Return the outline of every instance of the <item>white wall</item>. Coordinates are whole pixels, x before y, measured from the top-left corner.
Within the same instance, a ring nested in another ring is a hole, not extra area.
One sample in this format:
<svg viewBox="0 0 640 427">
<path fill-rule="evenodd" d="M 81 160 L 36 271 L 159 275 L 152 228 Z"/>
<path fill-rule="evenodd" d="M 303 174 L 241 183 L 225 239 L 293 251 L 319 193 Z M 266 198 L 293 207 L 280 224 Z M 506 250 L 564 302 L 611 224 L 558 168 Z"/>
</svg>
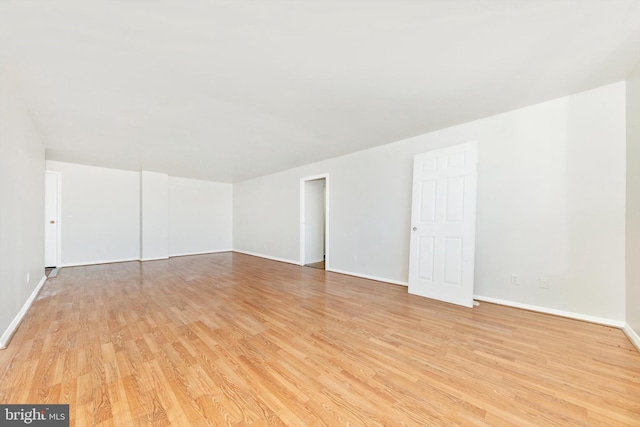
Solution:
<svg viewBox="0 0 640 427">
<path fill-rule="evenodd" d="M 16 87 L 8 69 L 1 67 L 0 72 L 0 335 L 4 335 L 0 344 L 5 345 L 14 326 L 13 322 L 27 303 L 38 284 L 44 278 L 44 177 L 45 159 L 44 146 Z"/>
<path fill-rule="evenodd" d="M 62 266 L 91 264 L 129 260 L 166 258 L 172 256 L 231 250 L 232 243 L 232 185 L 221 183 L 173 177 L 160 173 L 127 171 L 52 161 L 46 161 L 46 169 L 61 172 L 61 214 Z"/>
<path fill-rule="evenodd" d="M 135 172 L 51 161 L 46 161 L 46 169 L 61 172 L 61 245 L 63 266 L 132 260 L 140 259 L 140 174 Z"/>
<path fill-rule="evenodd" d="M 233 189 L 233 249 L 296 263 L 300 262 L 299 255 L 300 235 L 299 237 L 300 223 L 299 178 L 312 175 L 305 167 L 303 170 L 297 169 L 234 184 Z"/>
<path fill-rule="evenodd" d="M 638 64 L 632 76 L 627 82 L 627 163 L 626 224 L 626 322 L 634 330 L 636 335 L 640 336 L 640 64 Z"/>
<path fill-rule="evenodd" d="M 168 186 L 168 174 L 145 171 L 141 171 L 141 260 L 165 259 L 168 258 L 169 250 L 169 209 Z"/>
<path fill-rule="evenodd" d="M 234 186 L 234 248 L 299 263 L 299 178 L 329 172 L 331 177 L 329 268 L 400 282 L 407 281 L 412 160 L 414 154 L 472 140 L 477 141 L 479 150 L 476 261 L 476 295 L 620 321 L 625 318 L 625 84 L 611 85 L 330 160 L 239 183 Z M 550 277 L 550 289 L 541 289 L 538 285 L 539 276 Z M 522 284 L 516 287 L 510 284 L 510 273 L 520 274 Z"/>
<path fill-rule="evenodd" d="M 169 255 L 174 256 L 232 250 L 232 184 L 173 177 L 169 177 Z"/>
<path fill-rule="evenodd" d="M 324 203 L 324 192 L 326 180 L 322 179 L 319 180 L 305 181 L 305 225 L 305 257 L 304 264 L 319 262 L 324 260 L 324 237 L 325 217 L 324 212 L 325 208 Z"/>
</svg>

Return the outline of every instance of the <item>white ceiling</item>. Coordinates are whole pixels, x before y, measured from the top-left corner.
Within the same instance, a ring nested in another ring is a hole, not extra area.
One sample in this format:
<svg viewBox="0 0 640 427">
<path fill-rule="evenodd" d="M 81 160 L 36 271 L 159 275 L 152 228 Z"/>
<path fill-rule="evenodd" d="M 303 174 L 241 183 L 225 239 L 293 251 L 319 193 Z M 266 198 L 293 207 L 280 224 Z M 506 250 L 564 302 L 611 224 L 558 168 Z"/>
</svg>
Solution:
<svg viewBox="0 0 640 427">
<path fill-rule="evenodd" d="M 22 89 L 24 100 L 45 143 L 48 159 L 126 169 L 165 172 L 172 175 L 228 182 L 238 181 L 376 146 L 624 79 L 640 58 L 640 0 L 501 0 L 239 1 L 58 1 L 0 0 L 0 60 Z"/>
</svg>

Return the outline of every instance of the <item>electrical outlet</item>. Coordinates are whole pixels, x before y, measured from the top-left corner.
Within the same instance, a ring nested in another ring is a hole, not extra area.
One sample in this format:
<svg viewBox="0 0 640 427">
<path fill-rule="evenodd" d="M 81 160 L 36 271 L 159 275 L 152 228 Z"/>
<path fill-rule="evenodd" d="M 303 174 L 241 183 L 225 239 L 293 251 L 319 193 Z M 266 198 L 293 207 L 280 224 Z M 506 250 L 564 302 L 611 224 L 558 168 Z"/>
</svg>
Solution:
<svg viewBox="0 0 640 427">
<path fill-rule="evenodd" d="M 520 285 L 520 276 L 516 274 L 512 274 L 511 277 L 511 284 L 514 285 Z"/>
<path fill-rule="evenodd" d="M 547 276 L 543 276 L 539 278 L 539 287 L 545 289 L 549 289 L 549 279 Z"/>
</svg>

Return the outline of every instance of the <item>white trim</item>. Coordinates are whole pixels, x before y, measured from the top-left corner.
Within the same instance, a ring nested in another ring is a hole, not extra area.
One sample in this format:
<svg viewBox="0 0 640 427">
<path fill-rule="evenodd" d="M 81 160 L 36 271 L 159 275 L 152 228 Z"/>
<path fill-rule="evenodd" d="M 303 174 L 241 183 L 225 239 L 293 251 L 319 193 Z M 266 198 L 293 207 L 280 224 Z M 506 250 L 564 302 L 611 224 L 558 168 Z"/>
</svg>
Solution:
<svg viewBox="0 0 640 427">
<path fill-rule="evenodd" d="M 305 196 L 306 198 L 305 185 L 306 181 L 302 178 L 300 180 L 300 198 L 299 196 L 300 203 L 299 210 L 300 208 L 299 217 L 299 234 L 300 240 L 299 245 L 299 260 L 298 264 L 302 266 L 305 262 L 305 250 L 306 238 L 305 225 L 306 219 Z"/>
<path fill-rule="evenodd" d="M 323 173 L 325 174 L 320 174 L 301 178 L 301 181 L 308 181 L 324 179 L 329 177 L 329 173 Z"/>
<path fill-rule="evenodd" d="M 193 252 L 174 254 L 170 254 L 168 258 L 179 257 L 197 255 L 202 255 L 220 253 L 228 252 L 232 252 L 234 250 L 232 249 L 222 249 L 220 250 L 205 251 L 199 252 Z"/>
<path fill-rule="evenodd" d="M 324 261 L 326 260 L 324 259 L 319 259 L 315 260 L 310 260 L 303 265 L 305 265 L 317 263 Z"/>
<path fill-rule="evenodd" d="M 632 343 L 634 344 L 636 348 L 640 351 L 640 335 L 637 334 L 631 327 L 628 323 L 625 323 L 623 329 L 624 332 Z"/>
<path fill-rule="evenodd" d="M 294 260 L 283 258 L 269 256 L 252 252 L 233 249 L 232 251 L 234 252 L 252 256 L 263 258 L 275 261 L 287 263 L 291 264 L 300 265 L 299 261 L 298 260 Z"/>
<path fill-rule="evenodd" d="M 362 278 L 377 281 L 391 284 L 404 286 L 408 286 L 408 282 L 389 279 L 376 276 L 366 275 L 347 271 L 336 269 L 331 268 L 327 268 L 326 271 Z"/>
<path fill-rule="evenodd" d="M 97 261 L 89 261 L 74 263 L 67 263 L 62 265 L 61 267 L 70 267 L 83 266 L 94 265 L 105 264 L 125 262 L 136 261 L 140 261 L 140 258 L 126 258 L 122 259 L 101 260 Z"/>
<path fill-rule="evenodd" d="M 177 254 L 172 254 L 167 257 L 151 258 L 143 258 L 145 259 L 135 258 L 115 259 L 109 260 L 91 261 L 75 263 L 68 263 L 61 266 L 62 267 L 69 267 L 84 266 L 105 264 L 125 262 L 135 261 L 139 261 L 143 262 L 145 261 L 166 260 L 170 258 L 177 257 L 210 254 L 228 252 L 232 252 L 234 249 L 225 249 L 219 250 L 198 252 Z"/>
<path fill-rule="evenodd" d="M 57 249 L 56 268 L 62 265 L 62 208 L 62 173 L 57 171 L 48 171 L 60 174 L 57 181 L 58 185 L 57 194 L 58 198 L 57 205 Z"/>
<path fill-rule="evenodd" d="M 301 266 L 305 264 L 305 182 L 310 181 L 324 179 L 325 181 L 325 246 L 324 250 L 325 254 L 325 265 L 329 267 L 329 262 L 330 258 L 329 254 L 330 226 L 330 208 L 330 180 L 329 173 L 300 178 L 300 250 L 300 258 L 297 264 Z"/>
<path fill-rule="evenodd" d="M 614 327 L 622 329 L 626 322 L 578 313 L 555 309 L 545 307 L 526 304 L 505 300 L 477 295 L 473 295 L 475 300 L 487 302 L 521 309 L 564 317 L 588 322 L 598 324 Z"/>
<path fill-rule="evenodd" d="M 5 331 L 0 339 L 0 349 L 6 349 L 12 337 L 40 291 L 42 287 L 46 281 L 47 278 L 45 274 L 42 278 L 29 297 L 8 327 Z"/>
</svg>

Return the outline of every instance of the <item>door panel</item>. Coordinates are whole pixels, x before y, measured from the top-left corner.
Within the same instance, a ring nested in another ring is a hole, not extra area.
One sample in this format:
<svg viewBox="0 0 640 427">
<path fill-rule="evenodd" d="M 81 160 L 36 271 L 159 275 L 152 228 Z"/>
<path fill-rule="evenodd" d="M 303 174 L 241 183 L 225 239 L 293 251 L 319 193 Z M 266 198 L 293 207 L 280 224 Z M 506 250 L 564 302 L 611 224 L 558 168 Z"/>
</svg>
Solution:
<svg viewBox="0 0 640 427">
<path fill-rule="evenodd" d="M 430 281 L 433 280 L 434 272 L 434 264 L 433 260 L 434 256 L 434 239 L 431 237 L 420 236 L 419 239 L 420 243 L 419 252 L 419 257 L 421 261 L 419 265 L 419 272 L 418 277 L 421 279 Z"/>
<path fill-rule="evenodd" d="M 461 286 L 463 260 L 462 259 L 462 253 L 463 239 L 459 238 L 445 238 L 444 241 L 445 246 L 444 255 L 444 282 L 451 285 Z"/>
<path fill-rule="evenodd" d="M 476 173 L 477 153 L 476 143 L 472 142 L 416 155 L 414 161 L 414 171 L 409 280 L 409 292 L 415 294 L 470 307 L 473 305 L 473 285 L 475 242 Z"/>
<path fill-rule="evenodd" d="M 420 217 L 423 222 L 431 222 L 435 221 L 436 192 L 437 184 L 436 180 L 432 180 L 421 183 L 422 188 L 422 192 L 421 197 L 422 202 L 420 206 L 421 213 Z"/>
<path fill-rule="evenodd" d="M 45 267 L 58 267 L 58 241 L 59 237 L 58 232 L 59 228 L 58 221 L 58 185 L 59 173 L 45 171 L 45 208 L 44 241 L 45 253 L 44 255 Z"/>
<path fill-rule="evenodd" d="M 445 197 L 446 203 L 446 222 L 460 222 L 464 220 L 464 214 L 463 210 L 464 206 L 464 176 L 458 176 L 447 179 L 446 184 L 446 193 Z"/>
</svg>

